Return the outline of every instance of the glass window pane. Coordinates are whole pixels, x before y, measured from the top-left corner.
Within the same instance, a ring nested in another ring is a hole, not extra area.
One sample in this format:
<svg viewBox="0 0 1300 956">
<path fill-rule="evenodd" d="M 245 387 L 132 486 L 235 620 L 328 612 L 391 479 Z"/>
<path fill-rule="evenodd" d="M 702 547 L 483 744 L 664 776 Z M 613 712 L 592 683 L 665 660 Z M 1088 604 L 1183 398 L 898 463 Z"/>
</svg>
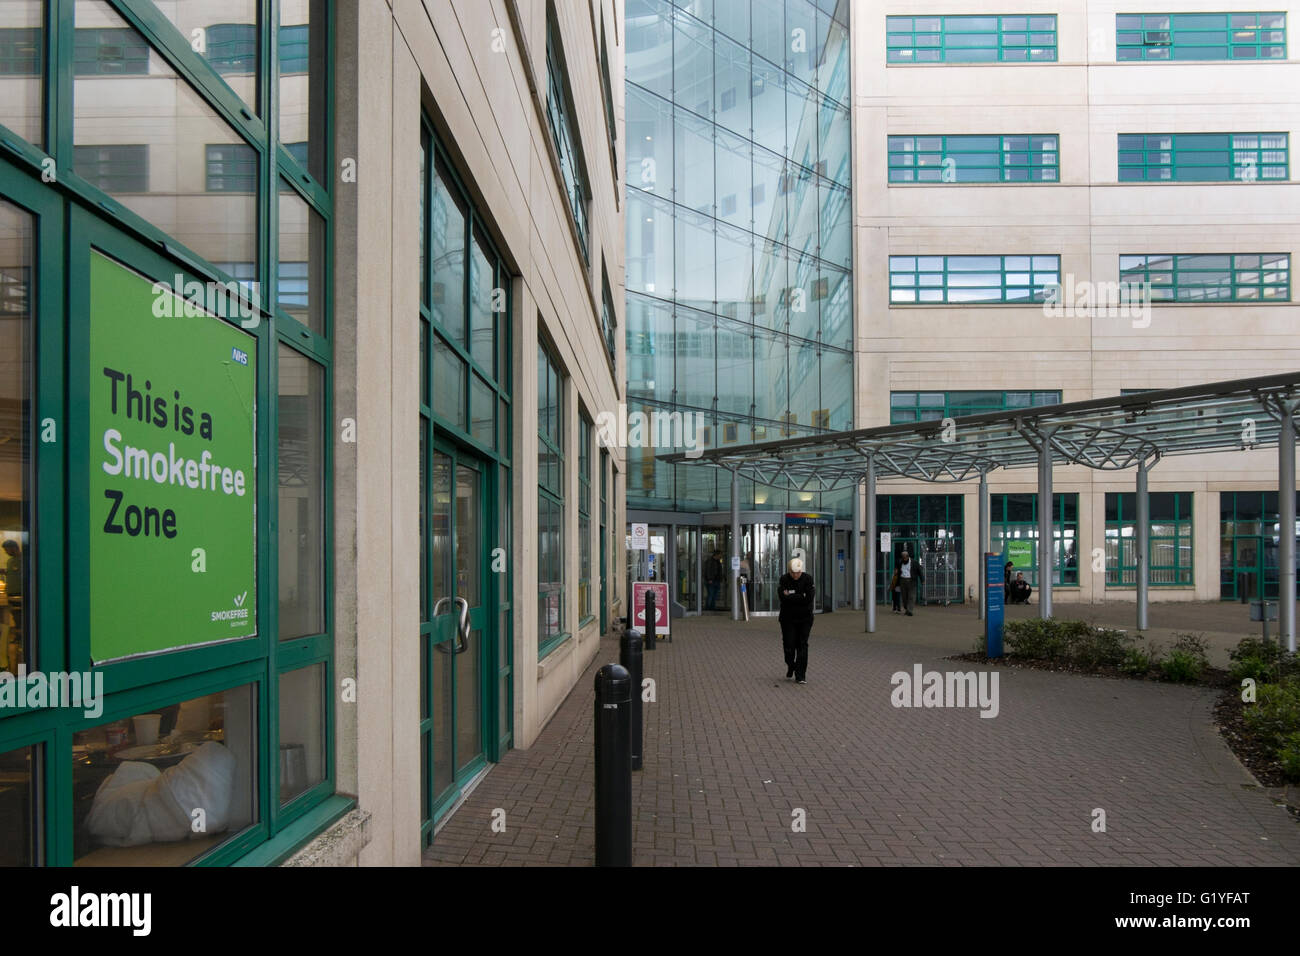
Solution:
<svg viewBox="0 0 1300 956">
<path fill-rule="evenodd" d="M 494 319 L 497 309 L 504 310 L 505 293 L 503 288 L 498 294 L 494 266 L 495 260 L 486 253 L 483 240 L 476 230 L 471 246 L 470 265 L 470 291 L 469 314 L 471 358 L 491 377 L 497 374 L 494 368 L 495 334 Z"/>
<path fill-rule="evenodd" d="M 16 134 L 34 145 L 43 146 L 43 81 L 44 55 L 43 0 L 8 0 L 4 5 L 3 27 L 0 31 L 0 101 L 0 120 Z"/>
<path fill-rule="evenodd" d="M 278 542 L 279 636 L 281 640 L 322 633 L 325 629 L 324 538 L 325 488 L 324 457 L 326 435 L 325 422 L 324 368 L 289 347 L 281 344 L 278 349 Z"/>
<path fill-rule="evenodd" d="M 170 20 L 191 45 L 218 73 L 251 110 L 258 110 L 258 47 L 259 35 L 258 0 L 190 0 L 182 3 L 156 3 L 158 11 Z"/>
<path fill-rule="evenodd" d="M 466 429 L 465 388 L 465 362 L 438 336 L 434 336 L 434 414 L 449 424 L 462 430 Z"/>
<path fill-rule="evenodd" d="M 279 225 L 277 287 L 277 307 L 318 334 L 325 335 L 325 221 L 286 181 L 282 180 L 279 198 Z"/>
<path fill-rule="evenodd" d="M 324 780 L 326 775 L 325 731 L 325 663 L 320 663 L 279 675 L 279 800 L 282 805 Z"/>
<path fill-rule="evenodd" d="M 243 264 L 255 276 L 257 264 L 257 209 L 255 193 L 208 193 L 206 187 L 206 151 L 209 145 L 247 145 L 241 136 L 228 124 L 102 0 L 77 0 L 75 10 L 80 58 L 85 57 L 82 34 L 116 30 L 119 40 L 97 46 L 98 52 L 117 50 L 119 59 L 101 58 L 83 64 L 79 58 L 74 85 L 74 173 L 84 174 L 126 207 L 213 263 Z M 112 176 L 103 178 L 106 147 L 133 146 L 114 155 Z M 121 58 L 123 49 L 138 50 L 143 59 Z"/>
<path fill-rule="evenodd" d="M 257 820 L 256 785 L 257 750 L 256 685 L 250 684 L 176 703 L 81 731 L 73 734 L 72 811 L 73 856 L 77 865 L 161 866 L 186 864 Z"/>
<path fill-rule="evenodd" d="M 7 372 L 0 384 L 0 406 L 4 411 L 0 432 L 5 439 L 0 448 L 6 480 L 0 483 L 0 537 L 2 541 L 4 569 L 0 593 L 0 669 L 15 672 L 24 661 L 33 670 L 31 624 L 24 617 L 24 603 L 30 603 L 32 543 L 29 538 L 31 523 L 33 450 L 30 411 L 35 397 L 32 365 L 33 317 L 34 217 L 0 200 L 0 364 Z"/>
<path fill-rule="evenodd" d="M 432 274 L 431 306 L 434 319 L 455 343 L 463 346 L 465 342 L 465 321 L 464 298 L 466 222 L 467 214 L 459 193 L 440 159 L 433 177 L 430 204 L 430 254 Z"/>
<path fill-rule="evenodd" d="M 486 382 L 476 374 L 471 373 L 470 379 L 471 387 L 470 405 L 471 421 L 470 431 L 472 436 L 490 448 L 494 446 L 495 426 L 496 394 Z"/>
<path fill-rule="evenodd" d="M 326 71 L 327 55 L 326 0 L 283 0 L 280 5 L 279 42 L 279 132 L 282 143 L 306 143 L 307 171 L 319 182 L 325 182 L 325 138 L 326 106 L 329 83 Z"/>
</svg>

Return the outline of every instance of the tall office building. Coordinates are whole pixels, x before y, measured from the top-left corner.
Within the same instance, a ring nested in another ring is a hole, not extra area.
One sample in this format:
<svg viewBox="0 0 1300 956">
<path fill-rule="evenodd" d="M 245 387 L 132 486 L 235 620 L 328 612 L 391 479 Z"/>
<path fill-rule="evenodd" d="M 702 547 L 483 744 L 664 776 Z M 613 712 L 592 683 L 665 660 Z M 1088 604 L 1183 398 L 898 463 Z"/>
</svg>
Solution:
<svg viewBox="0 0 1300 956">
<path fill-rule="evenodd" d="M 630 0 L 627 5 L 626 126 L 628 403 L 631 414 L 682 414 L 700 427 L 685 434 L 707 448 L 853 427 L 853 314 L 849 10 L 848 0 L 761 0 L 737 2 Z M 673 581 L 673 599 L 690 610 L 701 605 L 703 565 L 716 547 L 729 554 L 730 481 L 711 470 L 660 463 L 654 457 L 673 448 L 628 442 L 628 505 L 635 519 L 651 523 L 651 543 L 632 575 Z M 848 515 L 850 495 L 808 493 L 741 482 L 738 505 L 746 514 L 742 557 L 754 582 L 774 581 L 794 540 L 785 527 L 797 521 L 816 565 L 829 560 L 831 523 Z M 750 595 L 770 611 L 772 596 L 758 588 Z"/>
<path fill-rule="evenodd" d="M 1288 150 L 1300 124 L 1300 72 L 1288 39 L 1300 7 L 1200 1 L 1123 4 L 1110 0 L 962 4 L 961 15 L 942 5 L 899 0 L 877 4 L 853 23 L 855 106 L 856 311 L 859 335 L 857 413 L 862 428 L 1270 374 L 1300 366 L 1299 311 L 1290 272 L 1300 245 L 1300 196 Z M 1276 452 L 1247 451 L 1161 460 L 1150 472 L 1150 574 L 1152 600 L 1235 599 L 1251 586 L 1277 596 Z M 1032 471 L 990 474 L 993 549 L 1006 551 L 1036 587 L 1041 573 L 1051 573 L 1057 601 L 1133 600 L 1136 585 L 1134 476 L 1075 466 L 1057 469 L 1052 503 L 1057 529 L 1049 562 L 1041 561 L 1038 542 L 1036 476 Z M 952 596 L 970 596 L 977 559 L 975 486 L 883 482 L 876 505 L 880 530 L 893 533 L 892 554 L 880 556 L 877 598 L 901 546 L 928 555 L 936 568 L 954 570 Z M 1122 284 L 1150 302 L 1124 305 Z"/>
</svg>

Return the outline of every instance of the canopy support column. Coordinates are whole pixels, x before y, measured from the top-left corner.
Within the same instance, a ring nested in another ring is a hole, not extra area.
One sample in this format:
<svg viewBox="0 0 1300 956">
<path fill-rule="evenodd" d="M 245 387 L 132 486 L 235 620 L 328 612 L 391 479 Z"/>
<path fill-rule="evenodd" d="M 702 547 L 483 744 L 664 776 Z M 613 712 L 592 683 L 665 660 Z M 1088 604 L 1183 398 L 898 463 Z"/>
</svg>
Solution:
<svg viewBox="0 0 1300 956">
<path fill-rule="evenodd" d="M 1039 575 L 1040 619 L 1047 620 L 1052 617 L 1052 601 L 1054 530 L 1052 463 L 1050 435 L 1040 435 L 1038 473 L 1038 567 Z"/>
<path fill-rule="evenodd" d="M 1295 408 L 1291 402 L 1283 403 L 1279 435 L 1279 619 L 1279 643 L 1285 642 L 1287 649 L 1294 653 L 1296 649 L 1296 505 L 1296 455 Z"/>
<path fill-rule="evenodd" d="M 860 609 L 862 597 L 862 561 L 863 541 L 862 537 L 863 493 L 861 482 L 855 482 L 853 489 L 854 495 L 853 502 L 851 544 L 851 568 L 852 578 L 851 597 L 853 610 Z"/>
<path fill-rule="evenodd" d="M 1145 631 L 1148 627 L 1149 569 L 1149 519 L 1148 464 L 1145 458 L 1138 462 L 1136 485 L 1136 547 L 1135 551 L 1136 571 L 1136 626 L 1139 631 Z"/>
<path fill-rule="evenodd" d="M 865 575 L 866 579 L 864 596 L 866 627 L 866 633 L 876 633 L 876 609 L 875 593 L 878 541 L 877 534 L 876 484 L 874 456 L 868 452 L 864 508 L 866 531 L 865 535 L 866 565 Z"/>
<path fill-rule="evenodd" d="M 984 620 L 986 616 L 986 590 L 984 584 L 984 556 L 989 547 L 990 513 L 989 488 L 986 471 L 981 470 L 978 491 L 978 520 L 977 565 L 976 569 L 979 610 L 979 619 Z"/>
</svg>

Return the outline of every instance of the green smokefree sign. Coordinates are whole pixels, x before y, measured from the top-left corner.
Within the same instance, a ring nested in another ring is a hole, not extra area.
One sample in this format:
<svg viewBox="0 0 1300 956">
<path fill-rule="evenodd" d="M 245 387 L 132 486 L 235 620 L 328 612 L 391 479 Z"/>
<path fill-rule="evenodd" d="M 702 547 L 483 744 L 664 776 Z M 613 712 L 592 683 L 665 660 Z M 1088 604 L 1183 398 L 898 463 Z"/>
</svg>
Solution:
<svg viewBox="0 0 1300 956">
<path fill-rule="evenodd" d="M 89 620 L 92 659 L 96 662 L 256 634 L 255 441 L 256 339 L 209 313 L 193 316 L 193 307 L 156 308 L 158 297 L 173 293 L 96 252 L 91 259 L 90 291 Z"/>
</svg>

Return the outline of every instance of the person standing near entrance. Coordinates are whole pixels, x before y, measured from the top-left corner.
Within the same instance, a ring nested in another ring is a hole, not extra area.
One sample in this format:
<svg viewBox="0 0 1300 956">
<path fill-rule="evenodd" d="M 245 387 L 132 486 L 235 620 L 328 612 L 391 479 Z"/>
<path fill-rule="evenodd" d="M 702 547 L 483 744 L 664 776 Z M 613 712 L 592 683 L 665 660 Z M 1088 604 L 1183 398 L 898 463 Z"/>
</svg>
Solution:
<svg viewBox="0 0 1300 956">
<path fill-rule="evenodd" d="M 806 674 L 808 658 L 808 640 L 813 620 L 815 586 L 811 575 L 805 573 L 802 558 L 793 558 L 789 564 L 789 571 L 780 578 L 778 588 L 780 604 L 779 621 L 782 631 L 784 655 L 787 666 L 787 679 L 794 679 L 800 684 L 806 684 Z"/>
<path fill-rule="evenodd" d="M 705 611 L 715 611 L 723 576 L 722 552 L 716 549 L 710 558 L 705 562 L 704 571 L 704 579 L 706 587 Z"/>
<path fill-rule="evenodd" d="M 916 588 L 923 578 L 919 564 L 911 559 L 909 552 L 903 551 L 898 571 L 899 582 L 902 592 L 902 602 L 906 616 L 913 616 L 912 611 L 913 597 Z"/>
</svg>

